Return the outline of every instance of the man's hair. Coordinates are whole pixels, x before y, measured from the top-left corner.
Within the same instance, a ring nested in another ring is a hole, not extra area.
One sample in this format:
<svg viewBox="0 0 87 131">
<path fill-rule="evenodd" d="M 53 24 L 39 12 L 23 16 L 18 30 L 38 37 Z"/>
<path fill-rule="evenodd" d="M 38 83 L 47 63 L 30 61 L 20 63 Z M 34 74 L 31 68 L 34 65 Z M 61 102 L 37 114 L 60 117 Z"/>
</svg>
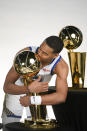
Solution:
<svg viewBox="0 0 87 131">
<path fill-rule="evenodd" d="M 60 53 L 64 46 L 63 41 L 57 36 L 51 36 L 47 38 L 43 41 L 46 42 L 47 45 L 55 51 L 52 52 L 56 53 Z"/>
</svg>

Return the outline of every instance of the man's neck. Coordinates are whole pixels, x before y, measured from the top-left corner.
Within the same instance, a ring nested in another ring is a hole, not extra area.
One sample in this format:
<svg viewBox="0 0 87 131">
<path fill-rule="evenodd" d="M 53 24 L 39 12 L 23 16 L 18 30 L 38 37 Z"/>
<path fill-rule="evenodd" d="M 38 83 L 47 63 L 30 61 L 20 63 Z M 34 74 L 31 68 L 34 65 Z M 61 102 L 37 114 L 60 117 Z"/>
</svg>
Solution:
<svg viewBox="0 0 87 131">
<path fill-rule="evenodd" d="M 49 65 L 53 60 L 53 59 L 48 62 L 41 62 L 41 68 L 43 68 L 45 66 Z"/>
</svg>

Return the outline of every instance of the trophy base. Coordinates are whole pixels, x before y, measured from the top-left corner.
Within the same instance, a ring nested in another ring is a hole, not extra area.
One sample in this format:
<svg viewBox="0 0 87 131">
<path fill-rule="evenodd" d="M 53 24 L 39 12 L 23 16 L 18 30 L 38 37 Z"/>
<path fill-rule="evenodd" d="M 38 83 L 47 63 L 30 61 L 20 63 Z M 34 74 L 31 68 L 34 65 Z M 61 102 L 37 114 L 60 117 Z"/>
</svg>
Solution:
<svg viewBox="0 0 87 131">
<path fill-rule="evenodd" d="M 29 120 L 25 120 L 25 121 L 24 125 L 25 123 L 25 127 L 29 128 L 38 129 L 49 129 L 56 128 L 60 127 L 58 122 L 56 120 L 52 119 L 50 120 L 45 120 L 35 121 Z"/>
</svg>

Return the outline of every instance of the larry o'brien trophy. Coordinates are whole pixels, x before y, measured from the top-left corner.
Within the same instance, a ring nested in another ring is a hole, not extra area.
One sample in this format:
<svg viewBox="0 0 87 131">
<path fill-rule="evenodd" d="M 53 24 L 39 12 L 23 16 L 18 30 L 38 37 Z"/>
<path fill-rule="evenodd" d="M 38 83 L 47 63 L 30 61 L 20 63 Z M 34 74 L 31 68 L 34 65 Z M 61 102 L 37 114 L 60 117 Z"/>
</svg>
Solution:
<svg viewBox="0 0 87 131">
<path fill-rule="evenodd" d="M 38 55 L 30 51 L 25 51 L 27 50 L 23 51 L 16 55 L 15 59 L 14 60 L 14 67 L 17 73 L 19 73 L 21 78 L 22 78 L 24 85 L 27 86 L 37 78 L 39 77 L 37 75 L 40 70 L 40 61 Z M 25 119 L 24 122 L 25 127 L 29 128 L 40 129 L 38 128 L 43 129 L 47 129 L 56 128 L 58 125 L 57 121 L 53 119 L 50 119 L 52 120 L 46 118 L 47 116 L 47 112 L 46 105 L 30 105 L 29 107 L 30 109 L 32 120 Z M 30 93 L 30 92 L 27 94 L 25 95 L 33 96 L 42 95 L 45 93 Z"/>
<path fill-rule="evenodd" d="M 68 54 L 70 65 L 72 80 L 72 87 L 75 88 L 83 88 L 84 86 L 85 70 L 86 53 L 87 52 L 73 52 L 73 48 L 74 49 L 78 48 L 81 44 L 83 39 L 83 36 L 81 30 L 74 26 L 67 26 L 65 27 L 60 31 L 59 36 L 63 41 L 64 43 L 64 47 L 68 49 L 69 53 L 68 51 Z"/>
</svg>

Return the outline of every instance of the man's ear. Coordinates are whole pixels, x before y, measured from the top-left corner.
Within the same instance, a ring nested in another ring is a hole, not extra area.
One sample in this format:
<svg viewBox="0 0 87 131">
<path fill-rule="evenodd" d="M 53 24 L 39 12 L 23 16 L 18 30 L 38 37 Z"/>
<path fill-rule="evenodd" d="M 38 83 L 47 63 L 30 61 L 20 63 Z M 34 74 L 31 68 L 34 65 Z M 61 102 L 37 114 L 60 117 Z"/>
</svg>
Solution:
<svg viewBox="0 0 87 131">
<path fill-rule="evenodd" d="M 58 55 L 60 54 L 56 53 L 54 54 L 54 58 L 58 57 Z"/>
</svg>

